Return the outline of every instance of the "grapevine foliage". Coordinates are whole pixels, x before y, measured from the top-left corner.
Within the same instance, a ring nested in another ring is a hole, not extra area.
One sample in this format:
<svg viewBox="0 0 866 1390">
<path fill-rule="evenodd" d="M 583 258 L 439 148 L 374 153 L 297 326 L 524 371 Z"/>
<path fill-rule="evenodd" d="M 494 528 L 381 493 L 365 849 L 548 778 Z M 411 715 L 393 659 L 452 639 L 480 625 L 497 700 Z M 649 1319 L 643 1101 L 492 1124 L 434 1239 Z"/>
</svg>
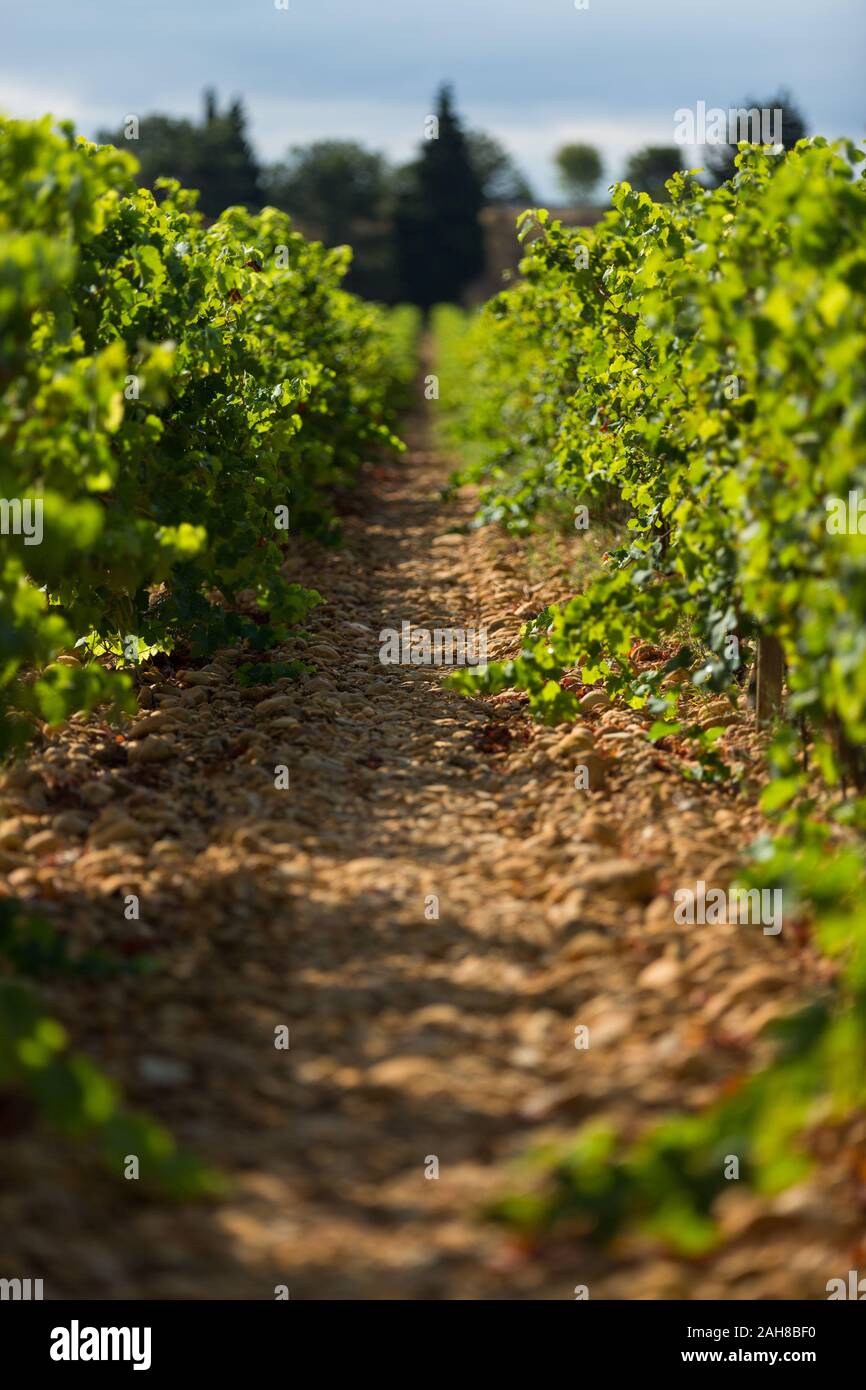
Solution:
<svg viewBox="0 0 866 1390">
<path fill-rule="evenodd" d="M 833 148 L 818 138 L 783 156 L 744 146 L 736 180 L 710 192 L 685 173 L 670 181 L 671 202 L 660 204 L 622 184 L 613 193 L 613 208 L 595 229 L 565 229 L 542 210 L 524 215 L 522 230 L 538 232 L 523 263 L 524 280 L 498 297 L 461 338 L 446 333 L 462 384 L 458 429 L 480 455 L 487 513 L 521 528 L 545 496 L 565 493 L 592 509 L 592 499 L 615 492 L 628 509 L 630 537 L 592 587 L 553 614 L 551 629 L 516 661 L 465 683 L 492 690 L 515 684 L 529 689 L 538 708 L 557 699 L 549 683 L 580 660 L 590 680 L 603 676 L 612 688 L 646 699 L 628 659 L 633 640 L 688 623 L 694 636 L 712 655 L 698 679 L 722 690 L 738 667 L 741 641 L 768 632 L 783 642 L 794 709 L 822 724 L 837 719 L 852 744 L 866 739 L 866 535 L 828 532 L 828 498 L 866 487 L 866 184 L 856 169 L 865 156 L 850 143 Z M 553 716 L 570 713 L 560 700 Z"/>
<path fill-rule="evenodd" d="M 0 119 L 0 496 L 4 510 L 0 552 L 0 753 L 22 745 L 34 716 L 52 723 L 109 701 L 116 710 L 134 710 L 131 676 L 118 669 L 133 637 L 141 656 L 182 643 L 196 657 L 231 639 L 258 651 L 280 642 L 319 600 L 319 595 L 281 576 L 287 527 L 329 539 L 337 535 L 331 499 L 373 447 L 401 448 L 392 427 L 414 373 L 415 312 L 373 307 L 341 289 L 351 252 L 305 241 L 284 213 L 230 208 L 208 227 L 195 210 L 196 194 L 160 179 L 156 195 L 137 185 L 135 159 L 111 146 L 95 146 L 47 118 L 33 123 Z M 64 948 L 45 925 L 19 919 L 10 907 L 0 927 L 0 1081 L 18 1084 L 52 1124 L 67 1133 L 92 1135 L 116 1174 L 126 1152 L 141 1155 L 151 1182 L 175 1196 L 214 1193 L 222 1184 L 152 1120 L 128 1110 L 111 1080 L 68 1047 L 64 1029 L 44 1013 L 26 978 L 69 967 Z M 303 664 L 248 662 L 240 670 L 255 679 L 275 679 Z M 112 964 L 94 956 L 89 967 L 106 970 Z"/>
<path fill-rule="evenodd" d="M 112 146 L 94 146 L 46 120 L 0 123 L 0 496 L 42 506 L 42 543 L 4 529 L 0 575 L 0 726 L 4 748 L 21 740 L 13 710 L 26 710 L 53 722 L 109 699 L 130 708 L 129 678 L 92 661 L 56 663 L 55 657 L 77 643 L 81 654 L 122 654 L 124 639 L 135 636 L 143 653 L 185 641 L 195 656 L 229 639 L 247 638 L 258 648 L 275 643 L 318 602 L 318 594 L 286 581 L 280 574 L 286 524 L 327 537 L 336 531 L 328 499 L 374 445 L 400 447 L 391 425 L 412 372 L 413 311 L 384 312 L 341 289 L 351 252 L 308 242 L 273 208 L 254 216 L 232 207 L 208 227 L 194 209 L 196 195 L 162 179 L 156 195 L 137 186 L 135 160 Z M 261 610 L 258 623 L 236 611 L 238 595 Z"/>
<path fill-rule="evenodd" d="M 573 718 L 576 702 L 559 678 L 572 668 L 665 719 L 678 698 L 662 685 L 689 649 L 709 654 L 689 666 L 696 684 L 728 690 L 752 638 L 779 638 L 785 655 L 790 711 L 808 721 L 818 766 L 830 787 L 839 786 L 843 755 L 866 740 L 866 536 L 859 528 L 855 499 L 866 496 L 866 193 L 860 148 L 817 138 L 785 154 L 743 145 L 734 179 L 711 192 L 686 173 L 671 179 L 665 204 L 619 184 L 610 211 L 594 229 L 565 229 L 543 210 L 523 215 L 522 235 L 533 234 L 519 280 L 468 323 L 453 309 L 441 309 L 436 327 L 452 404 L 447 428 L 464 456 L 463 475 L 481 482 L 482 514 L 520 533 L 540 507 L 604 504 L 613 496 L 626 513 L 629 537 L 585 590 L 529 628 L 519 657 L 453 678 L 459 689 L 485 693 L 524 688 L 537 715 L 552 722 Z M 863 798 L 841 798 L 819 821 L 789 728 L 781 727 L 775 745 L 776 776 L 763 802 L 781 821 L 779 836 L 755 847 L 749 882 L 782 890 L 838 967 L 832 990 L 779 1028 L 775 1060 L 752 1077 L 737 1078 L 727 1097 L 701 1113 L 672 1118 L 630 1144 L 602 1125 L 533 1155 L 525 1184 L 496 1207 L 496 1216 L 534 1232 L 563 1224 L 607 1237 L 624 1228 L 641 1227 L 694 1254 L 714 1243 L 713 1204 L 725 1187 L 724 1155 L 740 1155 L 742 1179 L 764 1192 L 775 1193 L 801 1177 L 809 1165 L 809 1132 L 817 1123 L 840 1124 L 866 1104 L 862 1061 L 866 1044 L 866 862 L 860 838 L 866 817 Z M 689 645 L 649 678 L 629 658 L 636 641 L 676 630 Z M 845 531 L 828 525 L 831 501 L 854 496 L 856 513 Z"/>
</svg>

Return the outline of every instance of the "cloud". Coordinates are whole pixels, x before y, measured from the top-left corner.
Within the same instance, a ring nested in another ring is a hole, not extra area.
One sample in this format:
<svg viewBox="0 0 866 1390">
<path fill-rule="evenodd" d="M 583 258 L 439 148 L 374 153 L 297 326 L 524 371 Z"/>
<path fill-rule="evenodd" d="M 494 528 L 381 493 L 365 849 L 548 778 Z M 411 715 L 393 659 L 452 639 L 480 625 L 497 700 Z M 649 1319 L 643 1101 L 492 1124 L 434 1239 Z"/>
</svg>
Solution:
<svg viewBox="0 0 866 1390">
<path fill-rule="evenodd" d="M 148 0 L 148 4 L 119 4 L 117 0 L 43 0 L 5 7 L 0 107 L 14 115 L 33 116 L 47 110 L 75 118 L 85 133 L 119 125 L 125 115 L 159 111 L 196 115 L 205 85 L 245 99 L 257 148 L 264 159 L 276 158 L 290 145 L 328 136 L 355 138 L 400 160 L 412 152 L 438 83 L 447 78 L 456 84 L 458 104 L 472 128 L 487 128 L 510 145 L 545 198 L 556 189 L 549 158 L 558 144 L 577 137 L 600 145 L 610 177 L 620 172 L 625 154 L 646 142 L 670 143 L 674 110 L 700 100 L 727 107 L 751 92 L 760 97 L 787 83 L 816 131 L 859 135 L 864 125 L 861 70 L 866 28 L 864 0 L 787 0 L 781 20 L 777 9 L 745 0 L 728 0 L 721 10 L 687 6 L 677 0 L 590 0 L 589 11 L 576 11 L 572 0 L 290 0 L 289 11 L 277 11 L 270 0 Z"/>
</svg>

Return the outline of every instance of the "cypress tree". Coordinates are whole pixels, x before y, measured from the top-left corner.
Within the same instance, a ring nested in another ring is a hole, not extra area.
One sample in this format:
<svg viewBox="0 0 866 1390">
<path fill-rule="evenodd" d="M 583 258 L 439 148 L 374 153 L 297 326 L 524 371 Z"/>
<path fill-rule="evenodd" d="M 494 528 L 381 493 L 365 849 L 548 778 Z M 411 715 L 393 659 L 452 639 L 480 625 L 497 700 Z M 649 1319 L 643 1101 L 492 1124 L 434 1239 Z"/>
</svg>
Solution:
<svg viewBox="0 0 866 1390">
<path fill-rule="evenodd" d="M 440 302 L 459 302 L 467 285 L 484 269 L 484 242 L 478 215 L 483 204 L 482 182 L 472 163 L 469 145 L 454 107 L 451 89 L 444 85 L 437 94 L 436 123 L 429 139 L 425 140 L 417 160 L 403 174 L 403 185 L 398 194 L 395 215 L 396 260 L 405 298 L 427 309 Z"/>
</svg>

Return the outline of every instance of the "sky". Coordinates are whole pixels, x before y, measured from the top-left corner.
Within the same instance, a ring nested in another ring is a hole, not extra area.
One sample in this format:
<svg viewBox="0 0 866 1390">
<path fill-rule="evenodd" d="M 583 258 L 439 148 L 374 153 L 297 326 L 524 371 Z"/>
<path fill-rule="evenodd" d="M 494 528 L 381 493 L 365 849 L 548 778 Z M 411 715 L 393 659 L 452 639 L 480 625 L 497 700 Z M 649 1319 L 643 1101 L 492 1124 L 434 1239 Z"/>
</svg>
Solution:
<svg viewBox="0 0 866 1390">
<path fill-rule="evenodd" d="M 866 133 L 866 0 L 632 0 L 564 0 L 286 0 L 210 0 L 0 0 L 0 112 L 27 118 L 50 112 L 73 119 L 84 134 L 120 126 L 126 116 L 156 111 L 195 116 L 209 84 L 224 98 L 242 96 L 249 114 L 251 138 L 262 160 L 278 159 L 290 146 L 325 137 L 350 138 L 404 160 L 420 141 L 438 83 L 453 82 L 459 109 L 470 127 L 485 129 L 503 141 L 526 172 L 538 197 L 556 201 L 557 188 L 551 155 L 565 141 L 586 140 L 601 150 L 608 180 L 621 176 L 625 155 L 644 144 L 673 144 L 674 112 L 698 103 L 728 108 L 749 95 L 764 99 L 786 85 L 804 112 L 811 132 L 862 139 Z"/>
</svg>

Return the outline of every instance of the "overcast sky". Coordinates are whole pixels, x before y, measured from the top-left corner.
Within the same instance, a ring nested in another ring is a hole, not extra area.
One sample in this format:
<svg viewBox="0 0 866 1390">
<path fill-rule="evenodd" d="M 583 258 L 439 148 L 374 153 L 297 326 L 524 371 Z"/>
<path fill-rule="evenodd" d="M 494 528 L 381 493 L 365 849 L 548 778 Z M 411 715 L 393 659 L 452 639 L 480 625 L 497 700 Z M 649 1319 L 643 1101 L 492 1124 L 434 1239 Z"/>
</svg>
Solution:
<svg viewBox="0 0 866 1390">
<path fill-rule="evenodd" d="M 472 127 L 487 129 L 505 142 L 528 173 L 540 198 L 556 196 L 550 153 L 565 140 L 584 139 L 601 147 L 609 177 L 619 176 L 625 153 L 647 143 L 673 143 L 673 111 L 699 101 L 727 108 L 749 94 L 764 98 L 786 84 L 804 110 L 812 132 L 861 138 L 866 134 L 866 0 L 724 0 L 712 6 L 695 0 L 589 0 L 588 10 L 577 10 L 574 0 L 289 0 L 289 10 L 277 10 L 274 0 L 0 0 L 0 110 L 19 117 L 51 112 L 74 118 L 85 135 L 153 110 L 195 115 L 206 84 L 245 100 L 256 150 L 265 160 L 279 156 L 289 145 L 327 136 L 350 137 L 403 159 L 418 141 L 438 83 L 453 81 L 460 109 Z"/>
</svg>

